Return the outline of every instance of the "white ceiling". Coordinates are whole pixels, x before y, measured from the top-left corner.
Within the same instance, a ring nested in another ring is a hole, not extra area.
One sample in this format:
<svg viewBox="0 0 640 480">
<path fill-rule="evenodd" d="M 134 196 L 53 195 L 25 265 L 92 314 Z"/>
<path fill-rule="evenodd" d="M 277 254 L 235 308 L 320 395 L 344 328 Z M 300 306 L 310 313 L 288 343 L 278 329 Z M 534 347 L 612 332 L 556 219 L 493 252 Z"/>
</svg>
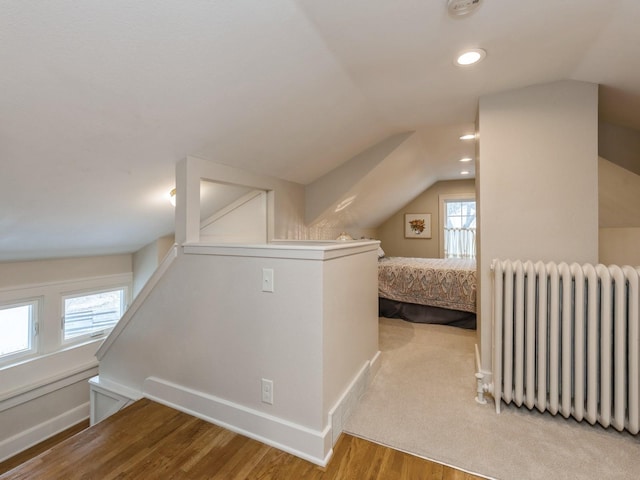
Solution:
<svg viewBox="0 0 640 480">
<path fill-rule="evenodd" d="M 307 184 L 396 132 L 416 131 L 425 147 L 425 159 L 443 179 L 453 177 L 462 150 L 456 137 L 442 136 L 437 132 L 463 130 L 475 121 L 478 96 L 542 82 L 570 79 L 601 83 L 601 114 L 606 121 L 640 130 L 640 28 L 640 3 L 636 0 L 483 0 L 480 10 L 465 18 L 448 17 L 445 0 L 174 0 L 118 1 L 2 1 L 0 21 L 0 260 L 130 252 L 173 230 L 173 211 L 165 196 L 173 184 L 175 162 L 192 153 L 214 161 Z M 485 47 L 488 57 L 477 67 L 463 69 L 453 66 L 454 54 L 467 47 Z"/>
</svg>

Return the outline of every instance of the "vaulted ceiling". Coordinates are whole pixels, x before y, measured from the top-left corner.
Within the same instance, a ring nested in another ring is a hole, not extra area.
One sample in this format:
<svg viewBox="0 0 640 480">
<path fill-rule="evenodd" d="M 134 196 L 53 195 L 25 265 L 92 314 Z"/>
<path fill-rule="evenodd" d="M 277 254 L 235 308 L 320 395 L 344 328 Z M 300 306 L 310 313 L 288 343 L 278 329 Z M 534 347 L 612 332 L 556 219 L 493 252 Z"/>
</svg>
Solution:
<svg viewBox="0 0 640 480">
<path fill-rule="evenodd" d="M 309 185 L 353 157 L 395 134 L 415 131 L 433 180 L 458 178 L 458 158 L 473 146 L 461 147 L 457 136 L 473 126 L 479 96 L 563 78 L 601 83 L 601 119 L 640 131 L 640 28 L 640 3 L 636 0 L 482 0 L 480 9 L 466 18 L 452 18 L 447 12 L 445 0 L 239 0 L 47 1 L 3 1 L 0 24 L 0 260 L 131 252 L 173 229 L 173 211 L 165 196 L 174 183 L 174 163 L 191 153 L 217 162 Z M 457 68 L 452 62 L 457 53 L 468 47 L 486 48 L 487 58 L 474 68 Z"/>
</svg>

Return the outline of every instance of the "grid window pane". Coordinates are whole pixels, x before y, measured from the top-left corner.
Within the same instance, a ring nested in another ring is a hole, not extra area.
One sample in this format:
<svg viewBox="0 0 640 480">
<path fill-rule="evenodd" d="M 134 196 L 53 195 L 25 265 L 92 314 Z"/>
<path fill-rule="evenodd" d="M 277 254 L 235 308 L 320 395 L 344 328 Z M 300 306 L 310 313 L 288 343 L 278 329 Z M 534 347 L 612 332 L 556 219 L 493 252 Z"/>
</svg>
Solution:
<svg viewBox="0 0 640 480">
<path fill-rule="evenodd" d="M 465 200 L 461 201 L 445 201 L 444 242 L 444 252 L 445 258 L 475 258 L 475 240 L 476 218 L 476 202 L 472 200 Z"/>
<path fill-rule="evenodd" d="M 460 214 L 461 202 L 448 202 L 446 203 L 447 207 L 447 216 L 459 215 Z"/>
<path fill-rule="evenodd" d="M 0 358 L 21 353 L 27 353 L 31 350 L 33 345 L 34 303 L 28 303 L 30 304 L 16 305 L 0 308 L 0 331 L 3 333 L 0 336 Z"/>
<path fill-rule="evenodd" d="M 475 228 L 476 224 L 476 208 L 475 201 L 455 201 L 455 202 L 446 202 L 446 217 L 445 226 L 448 228 Z"/>
<path fill-rule="evenodd" d="M 65 297 L 64 302 L 64 341 L 86 336 L 98 336 L 103 334 L 117 323 L 124 312 L 125 306 L 125 288 L 114 290 L 87 294 L 71 297 Z"/>
</svg>

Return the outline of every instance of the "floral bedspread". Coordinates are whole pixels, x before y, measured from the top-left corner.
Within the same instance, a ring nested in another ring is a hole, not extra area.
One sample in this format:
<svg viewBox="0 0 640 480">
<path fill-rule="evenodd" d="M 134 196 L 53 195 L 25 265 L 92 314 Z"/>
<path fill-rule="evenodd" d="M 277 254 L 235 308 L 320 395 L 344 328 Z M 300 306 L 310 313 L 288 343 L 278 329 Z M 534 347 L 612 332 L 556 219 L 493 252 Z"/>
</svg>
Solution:
<svg viewBox="0 0 640 480">
<path fill-rule="evenodd" d="M 380 297 L 403 302 L 432 306 L 476 313 L 476 264 L 474 259 L 442 259 L 420 258 L 386 257 L 380 259 L 378 265 L 378 285 Z"/>
</svg>

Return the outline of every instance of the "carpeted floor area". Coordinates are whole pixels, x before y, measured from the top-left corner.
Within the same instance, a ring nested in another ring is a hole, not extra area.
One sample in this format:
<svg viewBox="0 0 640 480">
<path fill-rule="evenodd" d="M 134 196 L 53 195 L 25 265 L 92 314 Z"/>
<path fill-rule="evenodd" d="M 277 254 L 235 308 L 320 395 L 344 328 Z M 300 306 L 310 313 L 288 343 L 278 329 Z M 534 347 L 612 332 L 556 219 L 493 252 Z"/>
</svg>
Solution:
<svg viewBox="0 0 640 480">
<path fill-rule="evenodd" d="M 400 320 L 380 318 L 380 332 L 381 368 L 346 424 L 345 431 L 355 435 L 474 473 L 503 480 L 552 479 L 640 479 L 640 437 L 539 412 L 503 406 L 502 414 L 496 415 L 493 403 L 483 406 L 475 403 L 474 358 L 475 332 L 438 325 L 414 324 Z"/>
</svg>

